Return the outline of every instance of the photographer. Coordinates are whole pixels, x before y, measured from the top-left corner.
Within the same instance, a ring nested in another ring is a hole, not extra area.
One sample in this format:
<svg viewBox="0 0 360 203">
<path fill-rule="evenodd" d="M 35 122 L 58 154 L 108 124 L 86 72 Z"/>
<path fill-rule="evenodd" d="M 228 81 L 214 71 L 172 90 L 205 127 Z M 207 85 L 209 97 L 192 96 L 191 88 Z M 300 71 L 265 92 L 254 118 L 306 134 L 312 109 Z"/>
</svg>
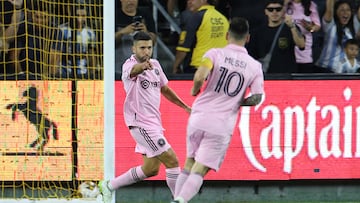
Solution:
<svg viewBox="0 0 360 203">
<path fill-rule="evenodd" d="M 121 0 L 117 2 L 120 6 L 115 12 L 116 17 L 115 20 L 115 47 L 116 62 L 115 69 L 115 79 L 121 79 L 122 65 L 125 61 L 132 53 L 132 37 L 137 31 L 141 31 L 148 32 L 152 38 L 155 43 L 156 39 L 156 32 L 155 23 L 153 18 L 152 13 L 138 7 L 138 0 Z"/>
</svg>

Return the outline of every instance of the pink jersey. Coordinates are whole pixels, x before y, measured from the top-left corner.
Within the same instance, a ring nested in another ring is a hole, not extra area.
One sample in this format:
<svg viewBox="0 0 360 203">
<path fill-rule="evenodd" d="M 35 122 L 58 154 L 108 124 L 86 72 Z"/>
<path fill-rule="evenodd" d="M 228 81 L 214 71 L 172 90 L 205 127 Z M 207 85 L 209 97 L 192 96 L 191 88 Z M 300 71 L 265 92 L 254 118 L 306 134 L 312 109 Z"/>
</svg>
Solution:
<svg viewBox="0 0 360 203">
<path fill-rule="evenodd" d="M 261 64 L 250 56 L 245 48 L 231 44 L 223 48 L 217 48 L 211 49 L 203 56 L 210 59 L 213 64 L 213 68 L 208 76 L 207 83 L 202 93 L 196 98 L 192 107 L 192 111 L 189 120 L 189 125 L 202 130 L 216 134 L 222 134 L 227 135 L 232 134 L 235 126 L 238 113 L 240 107 L 240 103 L 243 99 L 247 89 L 250 87 L 250 92 L 253 94 L 262 94 L 264 82 L 263 74 Z"/>
<path fill-rule="evenodd" d="M 122 79 L 126 93 L 126 97 L 124 103 L 124 116 L 125 122 L 127 126 L 136 126 L 141 127 L 146 129 L 157 130 L 163 130 L 159 108 L 160 108 L 161 92 L 161 87 L 168 84 L 168 80 L 162 69 L 162 68 L 158 61 L 154 59 L 149 60 L 153 66 L 153 70 L 146 70 L 141 74 L 134 78 L 130 78 L 130 73 L 134 65 L 138 63 L 133 54 L 123 65 L 122 75 Z"/>
</svg>

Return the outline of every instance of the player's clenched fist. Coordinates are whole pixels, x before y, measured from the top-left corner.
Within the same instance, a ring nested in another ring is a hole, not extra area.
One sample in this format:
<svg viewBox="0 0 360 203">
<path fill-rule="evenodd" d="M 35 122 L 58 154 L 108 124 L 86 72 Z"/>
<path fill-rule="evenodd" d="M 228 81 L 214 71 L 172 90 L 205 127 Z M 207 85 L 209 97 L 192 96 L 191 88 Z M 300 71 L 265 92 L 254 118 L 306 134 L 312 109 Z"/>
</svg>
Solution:
<svg viewBox="0 0 360 203">
<path fill-rule="evenodd" d="M 153 68 L 152 64 L 151 64 L 150 60 L 148 60 L 142 63 L 143 70 L 152 70 Z"/>
</svg>

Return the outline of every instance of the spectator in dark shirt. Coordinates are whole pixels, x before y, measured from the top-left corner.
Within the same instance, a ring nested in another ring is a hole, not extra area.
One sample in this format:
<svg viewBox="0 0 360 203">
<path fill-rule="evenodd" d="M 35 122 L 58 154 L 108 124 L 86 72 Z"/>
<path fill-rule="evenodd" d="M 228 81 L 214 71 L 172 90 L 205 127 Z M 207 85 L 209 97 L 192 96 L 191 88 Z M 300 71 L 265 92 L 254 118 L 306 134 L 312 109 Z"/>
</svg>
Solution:
<svg viewBox="0 0 360 203">
<path fill-rule="evenodd" d="M 258 27 L 263 24 L 266 24 L 267 20 L 265 16 L 263 15 L 262 15 L 264 8 L 264 6 L 263 6 L 266 2 L 266 0 L 226 0 L 228 1 L 229 11 L 229 15 L 230 19 L 234 17 L 243 17 L 247 19 L 249 23 L 250 28 L 250 33 L 251 35 L 252 31 Z"/>
<path fill-rule="evenodd" d="M 115 79 L 121 80 L 122 66 L 126 59 L 130 57 L 132 53 L 133 35 L 138 31 L 144 31 L 149 33 L 155 42 L 156 40 L 156 33 L 157 33 L 154 20 L 151 12 L 145 10 L 138 7 L 138 0 L 120 0 L 120 8 L 115 9 L 115 17 L 116 15 L 115 24 L 115 39 L 116 49 L 115 54 L 116 62 L 115 69 Z"/>
<path fill-rule="evenodd" d="M 298 72 L 295 57 L 294 49 L 297 45 L 300 49 L 304 49 L 305 45 L 305 39 L 300 30 L 292 20 L 291 16 L 285 14 L 284 2 L 281 0 L 268 0 L 265 6 L 265 14 L 268 19 L 268 23 L 259 27 L 251 36 L 250 42 L 248 45 L 248 49 L 250 53 L 254 58 L 259 59 L 263 58 L 270 51 L 273 41 L 275 41 L 275 45 L 272 54 L 268 70 L 264 70 L 264 72 L 271 73 L 294 73 Z M 280 33 L 276 40 L 274 38 L 276 33 L 280 28 Z"/>
</svg>

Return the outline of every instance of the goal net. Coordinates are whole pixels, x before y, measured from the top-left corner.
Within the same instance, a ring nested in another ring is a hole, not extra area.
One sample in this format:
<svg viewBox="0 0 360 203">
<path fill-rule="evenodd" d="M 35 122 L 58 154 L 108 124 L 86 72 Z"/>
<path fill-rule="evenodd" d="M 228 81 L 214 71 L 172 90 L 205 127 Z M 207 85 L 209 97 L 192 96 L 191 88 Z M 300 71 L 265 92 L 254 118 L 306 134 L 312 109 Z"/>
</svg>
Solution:
<svg viewBox="0 0 360 203">
<path fill-rule="evenodd" d="M 103 1 L 97 0 L 1 0 L 0 5 L 0 112 L 1 123 L 0 128 L 1 138 L 0 145 L 1 189 L 0 202 L 66 202 L 70 201 L 83 202 L 88 202 L 91 200 L 82 200 L 82 195 L 78 189 L 80 184 L 84 182 L 91 182 L 95 183 L 104 177 L 104 104 L 103 55 Z"/>
</svg>

